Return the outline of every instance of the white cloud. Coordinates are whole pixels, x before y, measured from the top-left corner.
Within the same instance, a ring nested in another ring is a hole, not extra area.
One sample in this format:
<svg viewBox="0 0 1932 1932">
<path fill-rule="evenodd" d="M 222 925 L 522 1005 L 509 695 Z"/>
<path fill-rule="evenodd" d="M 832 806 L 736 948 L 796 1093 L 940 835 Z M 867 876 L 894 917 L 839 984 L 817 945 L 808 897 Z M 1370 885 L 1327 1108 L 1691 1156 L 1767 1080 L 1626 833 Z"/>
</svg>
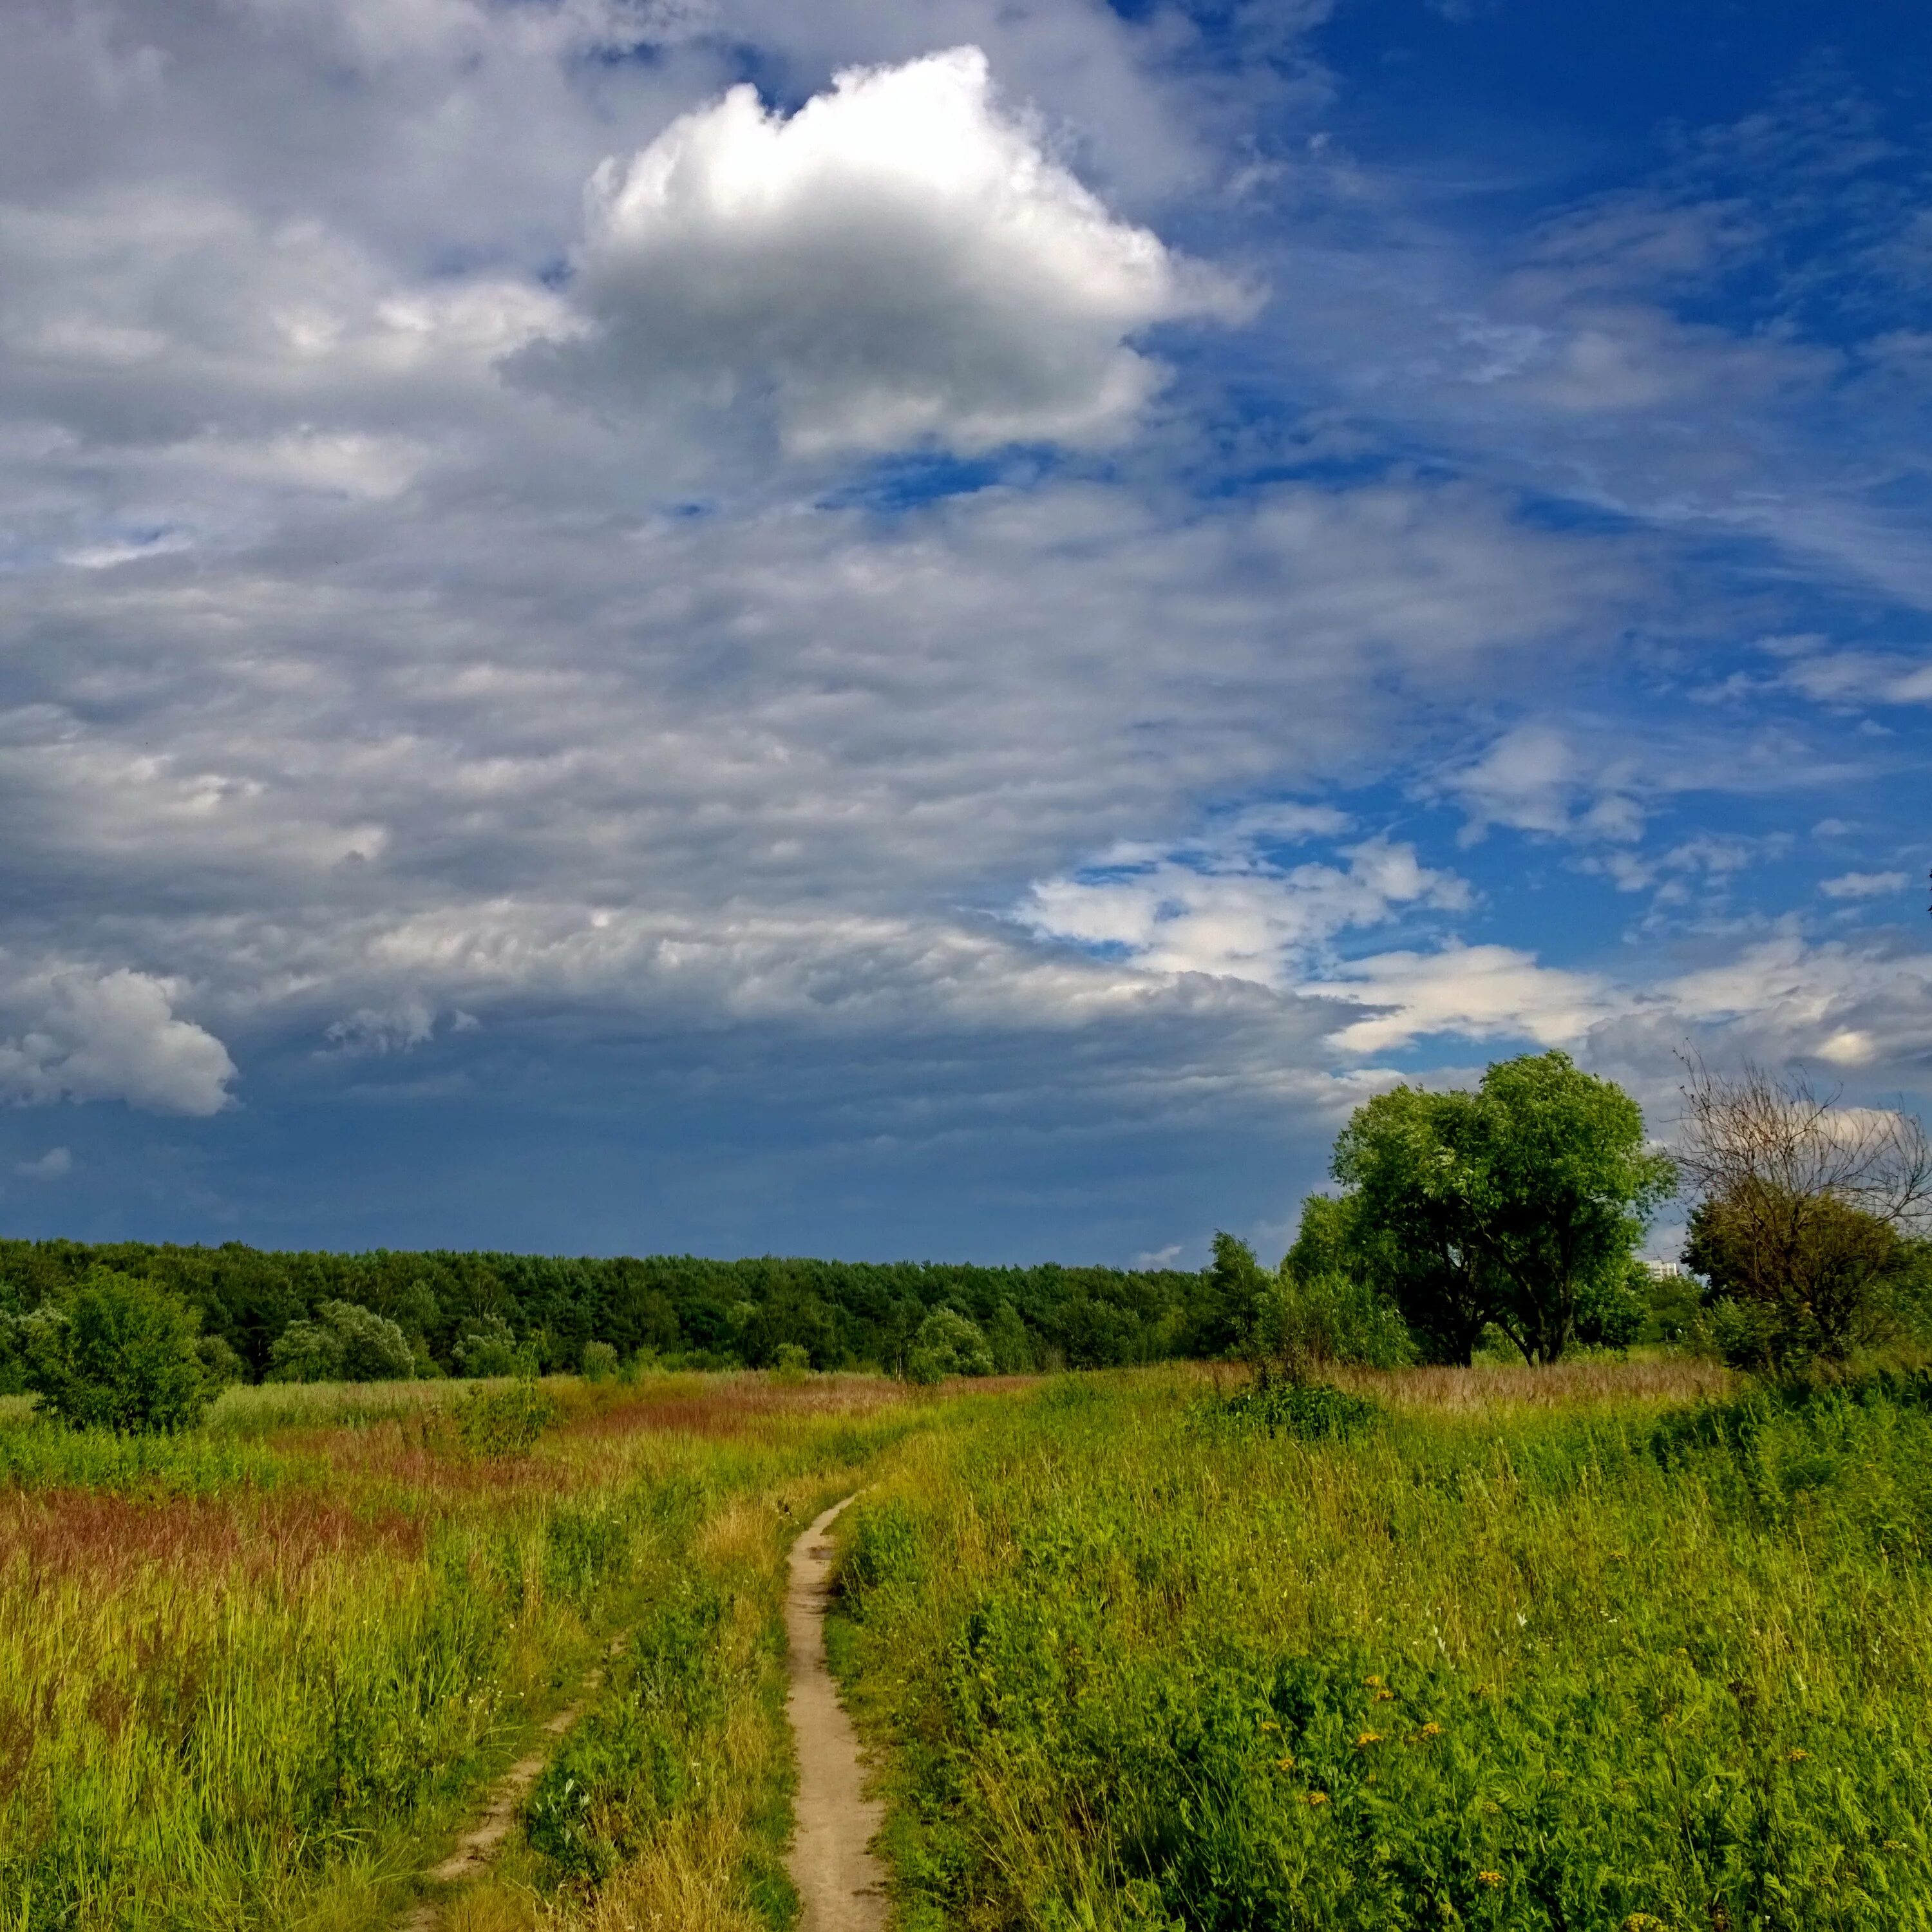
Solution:
<svg viewBox="0 0 1932 1932">
<path fill-rule="evenodd" d="M 223 1043 L 199 1025 L 177 1016 L 172 1005 L 178 990 L 170 982 L 124 968 L 101 973 L 76 967 L 58 967 L 34 972 L 5 988 L 0 1003 L 25 1020 L 22 1030 L 11 1038 L 0 1037 L 0 1099 L 30 1104 L 58 1100 L 122 1100 L 135 1108 L 192 1115 L 212 1114 L 226 1105 L 236 1069 Z"/>
<path fill-rule="evenodd" d="M 1745 949 L 1730 960 L 1665 982 L 1658 992 L 1666 1010 L 1681 1022 L 1722 1028 L 1734 1048 L 1772 1064 L 1816 1057 L 1846 1069 L 1878 1068 L 1918 1058 L 1932 1047 L 1932 958 L 1877 945 L 1835 941 L 1811 945 L 1796 933 L 1785 933 Z"/>
<path fill-rule="evenodd" d="M 1470 902 L 1465 881 L 1420 866 L 1412 847 L 1374 838 L 1345 850 L 1343 866 L 1314 862 L 1286 867 L 1259 850 L 1251 821 L 1238 820 L 1222 835 L 1167 854 L 1128 855 L 1124 862 L 1034 883 L 1015 916 L 1040 935 L 1110 951 L 1151 973 L 1222 975 L 1281 989 L 1292 982 L 1310 950 L 1346 929 L 1383 922 L 1400 907 L 1462 908 Z"/>
<path fill-rule="evenodd" d="M 1047 149 L 1039 128 L 1000 104 L 980 50 L 962 46 L 896 67 L 848 69 L 790 118 L 766 109 L 749 85 L 678 121 L 627 162 L 607 161 L 592 178 L 576 296 L 601 332 L 596 343 L 554 353 L 562 368 L 644 392 L 679 384 L 720 402 L 769 389 L 787 446 L 798 452 L 896 448 L 929 440 L 968 452 L 1024 440 L 1102 444 L 1128 432 L 1163 377 L 1128 339 L 1155 323 L 1190 315 L 1234 315 L 1240 304 L 1229 286 L 1173 254 L 1151 231 L 1118 221 Z"/>
<path fill-rule="evenodd" d="M 1463 842 L 1474 842 L 1493 824 L 1570 839 L 1626 842 L 1638 838 L 1644 827 L 1645 812 L 1632 794 L 1636 780 L 1636 761 L 1628 752 L 1579 745 L 1570 734 L 1547 725 L 1531 724 L 1515 728 L 1497 739 L 1478 760 L 1448 775 L 1445 785 L 1469 814 Z"/>
<path fill-rule="evenodd" d="M 1399 1049 L 1422 1037 L 1445 1034 L 1470 1039 L 1527 1038 L 1544 1047 L 1574 1044 L 1618 1009 L 1627 999 L 1599 976 L 1540 966 L 1533 954 L 1500 945 L 1456 945 L 1430 954 L 1402 950 L 1353 961 L 1345 968 L 1297 989 L 1305 994 L 1340 994 L 1377 1011 L 1372 1016 L 1349 1024 L 1332 1036 L 1334 1046 L 1352 1054 L 1372 1054 Z"/>
<path fill-rule="evenodd" d="M 1827 897 L 1838 900 L 1855 900 L 1888 896 L 1901 891 L 1907 884 L 1907 876 L 1904 872 L 1891 871 L 1881 872 L 1850 872 L 1821 882 L 1819 890 Z"/>
<path fill-rule="evenodd" d="M 37 1158 L 16 1162 L 15 1172 L 26 1178 L 40 1180 L 54 1180 L 64 1178 L 73 1170 L 74 1159 L 70 1149 L 64 1146 L 55 1146 Z"/>
</svg>

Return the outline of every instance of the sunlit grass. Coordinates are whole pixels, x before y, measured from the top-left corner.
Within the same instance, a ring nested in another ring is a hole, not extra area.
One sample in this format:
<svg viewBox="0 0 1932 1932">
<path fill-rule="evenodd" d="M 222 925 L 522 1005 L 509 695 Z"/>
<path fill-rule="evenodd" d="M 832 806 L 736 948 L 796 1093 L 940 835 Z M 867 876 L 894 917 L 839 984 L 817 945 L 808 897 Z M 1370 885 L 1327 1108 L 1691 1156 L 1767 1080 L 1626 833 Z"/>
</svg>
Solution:
<svg viewBox="0 0 1932 1932">
<path fill-rule="evenodd" d="M 1310 1442 L 1198 1420 L 1212 1381 L 1162 1372 L 1063 1388 L 920 1438 L 854 1510 L 840 1573 L 853 1621 L 839 1630 L 840 1664 L 888 1761 L 892 1841 L 908 1925 L 1360 1928 L 1442 1924 L 1516 1928 L 1920 1928 L 1932 1916 L 1932 1411 L 1922 1389 L 1871 1400 L 1690 1406 L 1712 1384 L 1700 1370 L 1604 1362 L 1550 1381 L 1498 1370 L 1349 1378 L 1382 1400 L 1382 1418 L 1346 1440 Z"/>
<path fill-rule="evenodd" d="M 64 1432 L 26 1417 L 0 1424 L 0 1922 L 10 1927 L 371 1925 L 393 1918 L 489 1775 L 517 1754 L 619 1631 L 641 1631 L 693 1577 L 711 1576 L 736 1606 L 716 1648 L 694 1661 L 738 1715 L 739 1807 L 677 1812 L 677 1841 L 724 1860 L 734 1910 L 752 1910 L 772 1857 L 770 1792 L 783 1788 L 782 1724 L 771 1700 L 771 1639 L 790 1498 L 806 1508 L 918 1418 L 876 1378 L 815 1378 L 790 1390 L 758 1377 L 678 1376 L 623 1384 L 552 1382 L 559 1420 L 527 1454 L 489 1457 L 467 1450 L 449 1412 L 476 1385 L 429 1383 L 233 1390 L 203 1431 L 142 1442 Z M 538 1864 L 530 1868 L 530 1910 L 591 1910 Z"/>
</svg>

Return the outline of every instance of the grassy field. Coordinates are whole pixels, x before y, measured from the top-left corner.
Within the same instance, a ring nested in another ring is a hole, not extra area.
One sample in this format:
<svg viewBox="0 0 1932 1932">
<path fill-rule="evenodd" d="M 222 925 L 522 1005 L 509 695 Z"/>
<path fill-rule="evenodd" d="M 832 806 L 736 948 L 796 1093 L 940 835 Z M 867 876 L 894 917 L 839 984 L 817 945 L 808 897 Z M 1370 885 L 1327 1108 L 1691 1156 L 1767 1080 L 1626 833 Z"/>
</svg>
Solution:
<svg viewBox="0 0 1932 1932">
<path fill-rule="evenodd" d="M 878 1378 L 819 1377 L 794 1389 L 747 1375 L 477 1390 L 444 1384 L 231 1390 L 202 1430 L 173 1439 L 124 1440 L 0 1420 L 0 1926 L 355 1928 L 394 1923 L 486 1784 L 620 1639 L 607 1686 L 531 1800 L 527 1834 L 503 1872 L 455 1902 L 446 1923 L 476 1928 L 549 1917 L 597 1924 L 650 1924 L 652 1901 L 688 1900 L 665 1924 L 754 1927 L 783 1922 L 790 1905 L 780 1867 L 789 1766 L 782 1716 L 781 1558 L 794 1528 L 926 1415 Z"/>
<path fill-rule="evenodd" d="M 835 1656 L 884 1767 L 904 1923 L 909 1928 L 1415 1929 L 1458 1926 L 1639 1932 L 1932 1927 L 1932 1393 L 1924 1379 L 1786 1402 L 1744 1393 L 1691 1366 L 1589 1364 L 1555 1370 L 1430 1371 L 1353 1378 L 1350 1403 L 1232 1412 L 1202 1377 L 1166 1372 L 1060 1383 L 910 1441 L 845 1532 Z"/>
</svg>

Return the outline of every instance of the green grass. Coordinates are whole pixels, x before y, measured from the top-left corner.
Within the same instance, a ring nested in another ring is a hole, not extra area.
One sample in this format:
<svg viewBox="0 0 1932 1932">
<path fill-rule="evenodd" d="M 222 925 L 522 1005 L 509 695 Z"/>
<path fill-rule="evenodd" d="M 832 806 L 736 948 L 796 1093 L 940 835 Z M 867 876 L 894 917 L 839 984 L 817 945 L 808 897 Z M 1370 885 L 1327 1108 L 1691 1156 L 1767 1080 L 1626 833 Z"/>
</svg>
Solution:
<svg viewBox="0 0 1932 1932">
<path fill-rule="evenodd" d="M 842 1555 L 836 1660 L 886 1766 L 890 1844 L 907 1927 L 1309 1928 L 1490 1928 L 1729 1932 L 1932 1927 L 1932 1400 L 1924 1379 L 1800 1400 L 1672 1400 L 1666 1375 L 1602 1368 L 1570 1380 L 1358 1378 L 1376 1412 L 1295 1419 L 1211 1414 L 1200 1382 L 1163 1372 L 1053 1388 L 922 1437 L 854 1512 Z"/>
<path fill-rule="evenodd" d="M 606 1700 L 625 1695 L 670 1618 L 692 1682 L 713 1688 L 723 1727 L 692 1730 L 692 1748 L 735 1753 L 741 1771 L 724 1809 L 701 1792 L 675 1791 L 651 1814 L 658 1824 L 703 1830 L 724 1923 L 782 1923 L 789 1899 L 770 1882 L 786 1778 L 782 1716 L 771 1699 L 785 1514 L 836 1488 L 921 1417 L 880 1383 L 830 1378 L 780 1391 L 758 1377 L 683 1377 L 596 1388 L 560 1380 L 535 1393 L 554 1420 L 540 1434 L 461 1426 L 472 1392 L 251 1391 L 201 1432 L 141 1442 L 60 1431 L 22 1417 L 0 1424 L 0 1924 L 12 1928 L 362 1927 L 391 1923 L 496 1770 L 525 1750 L 616 1636 L 631 1636 Z M 531 1858 L 529 1910 L 583 1916 L 616 1872 Z M 605 1756 L 600 1816 L 631 1801 L 620 1754 Z"/>
</svg>

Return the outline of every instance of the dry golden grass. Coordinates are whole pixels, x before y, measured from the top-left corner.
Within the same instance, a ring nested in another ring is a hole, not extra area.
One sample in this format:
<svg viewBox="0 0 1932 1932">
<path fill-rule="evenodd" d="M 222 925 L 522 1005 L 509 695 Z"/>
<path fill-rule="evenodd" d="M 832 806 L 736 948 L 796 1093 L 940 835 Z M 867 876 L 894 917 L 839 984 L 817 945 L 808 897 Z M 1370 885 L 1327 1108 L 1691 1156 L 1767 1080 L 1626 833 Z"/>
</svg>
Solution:
<svg viewBox="0 0 1932 1932">
<path fill-rule="evenodd" d="M 1722 1394 L 1735 1387 L 1737 1377 L 1721 1364 L 1679 1357 L 1621 1360 L 1608 1357 L 1589 1357 L 1540 1368 L 1520 1363 L 1482 1363 L 1470 1367 L 1418 1367 L 1386 1371 L 1338 1367 L 1330 1376 L 1337 1384 L 1400 1409 L 1449 1412 L 1580 1408 L 1640 1402 L 1686 1402 Z"/>
</svg>

